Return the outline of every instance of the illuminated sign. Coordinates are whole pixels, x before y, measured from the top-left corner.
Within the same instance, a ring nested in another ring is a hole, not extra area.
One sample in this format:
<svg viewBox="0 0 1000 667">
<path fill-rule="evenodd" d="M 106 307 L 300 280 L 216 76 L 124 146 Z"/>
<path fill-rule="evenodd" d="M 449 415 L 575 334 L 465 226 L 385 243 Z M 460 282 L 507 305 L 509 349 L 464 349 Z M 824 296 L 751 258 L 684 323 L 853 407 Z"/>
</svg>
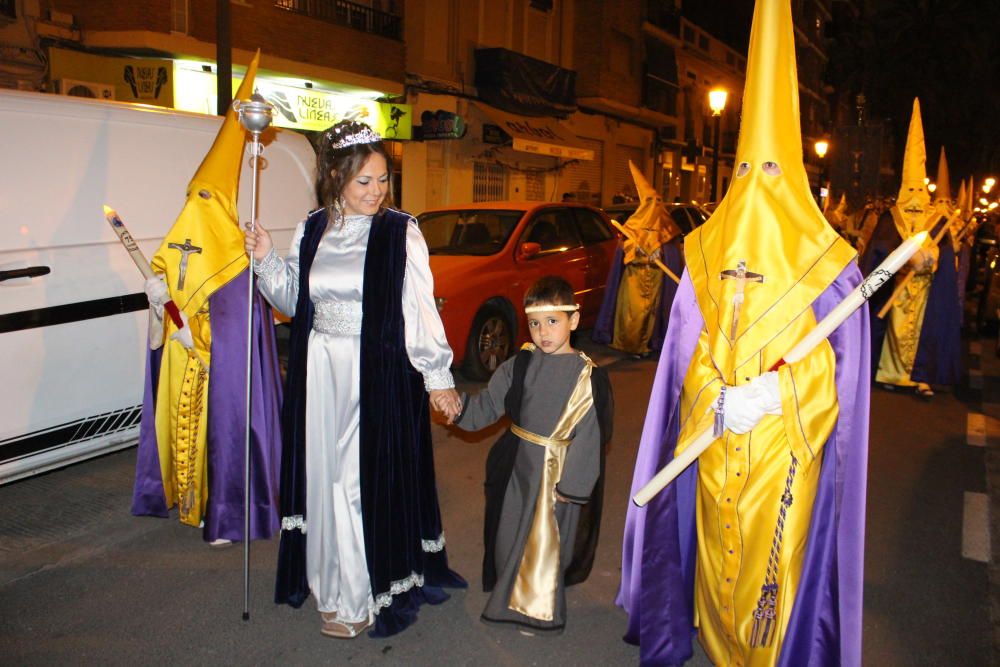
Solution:
<svg viewBox="0 0 1000 667">
<path fill-rule="evenodd" d="M 275 126 L 303 130 L 321 131 L 342 120 L 349 119 L 366 123 L 387 139 L 412 139 L 412 105 L 383 103 L 370 98 L 286 84 L 259 74 L 254 87 L 275 107 L 273 122 Z M 177 66 L 174 73 L 175 88 L 174 93 L 175 105 L 177 109 L 213 114 L 216 108 L 216 77 L 213 73 Z M 234 91 L 241 79 L 234 77 Z"/>
</svg>

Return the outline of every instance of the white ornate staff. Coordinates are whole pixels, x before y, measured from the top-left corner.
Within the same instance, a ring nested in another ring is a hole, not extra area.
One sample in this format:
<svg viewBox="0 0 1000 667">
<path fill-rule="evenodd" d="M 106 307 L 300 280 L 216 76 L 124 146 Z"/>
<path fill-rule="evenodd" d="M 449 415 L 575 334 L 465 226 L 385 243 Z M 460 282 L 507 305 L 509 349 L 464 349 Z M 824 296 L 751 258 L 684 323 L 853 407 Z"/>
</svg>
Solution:
<svg viewBox="0 0 1000 667">
<path fill-rule="evenodd" d="M 244 598 L 243 620 L 249 620 L 249 599 L 250 489 L 251 395 L 252 361 L 252 344 L 254 300 L 254 254 L 249 252 L 248 283 L 247 352 L 246 367 L 246 415 L 244 454 Z M 263 148 L 260 142 L 260 134 L 272 123 L 273 107 L 259 92 L 255 92 L 248 101 L 235 100 L 232 106 L 238 115 L 241 124 L 251 135 L 251 157 L 252 175 L 250 231 L 255 231 L 257 219 L 257 209 L 259 174 L 259 161 Z"/>
<path fill-rule="evenodd" d="M 905 264 L 920 247 L 928 236 L 928 232 L 923 231 L 906 240 L 894 251 L 812 330 L 769 370 L 774 370 L 787 363 L 793 363 L 802 359 L 826 338 L 863 304 Z M 675 458 L 661 470 L 634 495 L 633 500 L 637 506 L 644 506 L 684 470 L 718 438 L 713 433 L 713 427 L 709 426 Z"/>
</svg>

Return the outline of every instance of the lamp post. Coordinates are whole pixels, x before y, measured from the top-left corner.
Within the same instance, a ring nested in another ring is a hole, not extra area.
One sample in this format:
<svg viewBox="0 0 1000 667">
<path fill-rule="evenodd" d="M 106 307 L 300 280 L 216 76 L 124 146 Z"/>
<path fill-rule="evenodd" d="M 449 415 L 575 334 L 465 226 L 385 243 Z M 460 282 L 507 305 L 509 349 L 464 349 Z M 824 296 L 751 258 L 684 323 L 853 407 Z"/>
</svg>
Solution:
<svg viewBox="0 0 1000 667">
<path fill-rule="evenodd" d="M 828 140 L 824 139 L 820 139 L 815 142 L 814 146 L 814 150 L 820 161 L 819 188 L 820 202 L 822 208 L 824 198 L 822 194 L 826 180 L 826 166 L 825 157 L 828 151 L 830 145 Z"/>
<path fill-rule="evenodd" d="M 728 94 L 725 89 L 717 88 L 709 91 L 709 105 L 713 113 L 714 121 L 714 135 L 713 158 L 710 192 L 710 201 L 715 202 L 717 195 L 718 171 L 718 166 L 720 146 L 721 124 L 721 116 L 726 104 Z"/>
</svg>

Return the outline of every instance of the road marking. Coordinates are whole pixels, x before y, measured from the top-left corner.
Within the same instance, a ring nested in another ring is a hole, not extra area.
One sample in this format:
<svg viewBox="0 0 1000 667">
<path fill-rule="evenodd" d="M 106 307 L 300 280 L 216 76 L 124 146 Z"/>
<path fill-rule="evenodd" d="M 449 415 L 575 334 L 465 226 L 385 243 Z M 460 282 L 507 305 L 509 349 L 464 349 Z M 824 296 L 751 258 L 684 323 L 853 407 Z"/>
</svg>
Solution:
<svg viewBox="0 0 1000 667">
<path fill-rule="evenodd" d="M 981 356 L 981 342 L 977 340 L 969 342 L 969 351 L 970 355 Z"/>
<path fill-rule="evenodd" d="M 981 370 L 969 368 L 969 386 L 974 389 L 983 389 L 983 374 Z"/>
<path fill-rule="evenodd" d="M 987 431 L 986 419 L 985 414 L 970 412 L 967 417 L 967 444 L 972 446 L 985 447 L 986 443 Z"/>
<path fill-rule="evenodd" d="M 962 557 L 980 562 L 988 563 L 991 559 L 991 552 L 989 538 L 989 502 L 987 494 L 982 493 L 964 492 L 962 543 Z"/>
</svg>

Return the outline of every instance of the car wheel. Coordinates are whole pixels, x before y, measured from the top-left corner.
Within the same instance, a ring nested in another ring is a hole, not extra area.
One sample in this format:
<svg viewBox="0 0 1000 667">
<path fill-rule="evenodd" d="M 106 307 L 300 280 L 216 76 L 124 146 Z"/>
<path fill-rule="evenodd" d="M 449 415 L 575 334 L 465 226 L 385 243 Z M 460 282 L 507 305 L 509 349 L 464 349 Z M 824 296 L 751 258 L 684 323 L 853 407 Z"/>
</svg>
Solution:
<svg viewBox="0 0 1000 667">
<path fill-rule="evenodd" d="M 479 380 L 487 380 L 500 364 L 510 356 L 513 346 L 513 328 L 505 314 L 496 306 L 485 306 L 476 315 L 470 332 L 463 370 L 471 378 Z"/>
</svg>

